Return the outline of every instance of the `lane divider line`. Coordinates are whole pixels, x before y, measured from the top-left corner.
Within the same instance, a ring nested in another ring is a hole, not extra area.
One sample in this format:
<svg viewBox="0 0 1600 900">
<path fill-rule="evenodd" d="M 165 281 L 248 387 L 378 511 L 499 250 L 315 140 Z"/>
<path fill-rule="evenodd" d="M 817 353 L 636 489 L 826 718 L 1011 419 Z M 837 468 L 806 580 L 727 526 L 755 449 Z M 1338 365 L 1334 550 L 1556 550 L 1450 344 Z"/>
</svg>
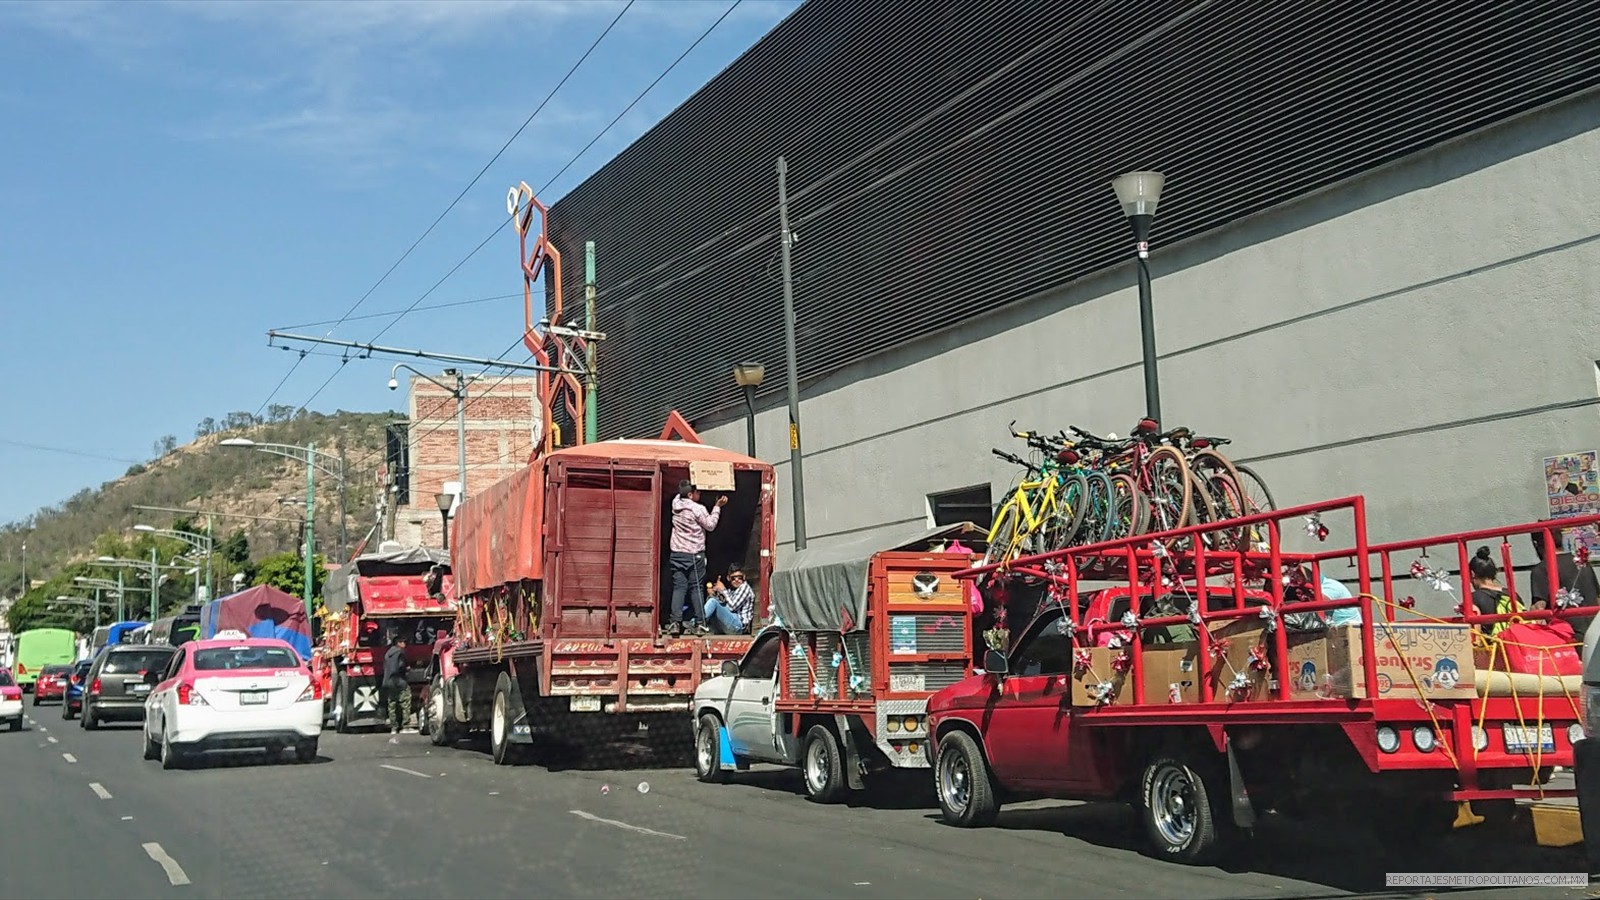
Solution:
<svg viewBox="0 0 1600 900">
<path fill-rule="evenodd" d="M 190 880 L 180 865 L 156 842 L 149 842 L 142 845 L 148 856 L 162 867 L 171 884 L 175 886 L 191 884 Z"/>
<path fill-rule="evenodd" d="M 63 752 L 62 756 L 65 761 L 69 763 L 77 763 L 77 758 L 72 754 L 67 752 Z"/>
<path fill-rule="evenodd" d="M 102 800 L 108 800 L 112 799 L 112 794 L 101 784 L 97 782 L 93 782 L 89 784 L 90 789 Z"/>
<path fill-rule="evenodd" d="M 569 813 L 594 822 L 605 824 L 639 833 L 679 840 L 687 840 L 685 836 L 658 831 L 616 820 L 604 818 L 582 810 L 569 810 Z"/>
<path fill-rule="evenodd" d="M 430 775 L 404 767 L 387 764 L 380 764 L 380 767 L 394 771 L 404 773 L 423 778 L 432 778 Z"/>
<path fill-rule="evenodd" d="M 53 736 L 47 737 L 47 742 L 53 744 L 58 743 L 58 739 Z"/>
</svg>

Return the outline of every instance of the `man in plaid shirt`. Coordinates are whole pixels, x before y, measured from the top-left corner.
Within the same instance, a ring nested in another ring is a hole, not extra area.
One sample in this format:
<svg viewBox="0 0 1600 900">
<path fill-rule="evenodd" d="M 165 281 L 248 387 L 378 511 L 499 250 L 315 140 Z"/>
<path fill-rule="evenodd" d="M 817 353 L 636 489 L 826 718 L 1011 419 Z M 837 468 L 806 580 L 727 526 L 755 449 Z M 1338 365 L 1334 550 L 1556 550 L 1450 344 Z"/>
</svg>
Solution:
<svg viewBox="0 0 1600 900">
<path fill-rule="evenodd" d="M 719 634 L 746 634 L 750 632 L 755 600 L 754 593 L 741 568 L 734 567 L 729 570 L 727 583 L 719 581 L 713 594 L 707 601 L 705 607 L 705 618 Z"/>
</svg>

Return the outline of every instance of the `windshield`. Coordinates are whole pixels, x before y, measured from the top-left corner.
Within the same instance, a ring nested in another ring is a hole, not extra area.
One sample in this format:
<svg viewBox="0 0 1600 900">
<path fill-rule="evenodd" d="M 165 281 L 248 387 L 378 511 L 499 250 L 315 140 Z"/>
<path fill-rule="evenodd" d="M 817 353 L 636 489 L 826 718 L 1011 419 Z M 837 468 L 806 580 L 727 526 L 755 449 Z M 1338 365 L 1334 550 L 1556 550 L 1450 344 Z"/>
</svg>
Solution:
<svg viewBox="0 0 1600 900">
<path fill-rule="evenodd" d="M 282 648 L 244 646 L 246 647 L 210 648 L 197 651 L 194 656 L 194 669 L 205 671 L 271 668 L 275 669 L 298 668 L 300 664 L 297 656 L 290 650 Z"/>
<path fill-rule="evenodd" d="M 42 668 L 42 674 L 48 676 L 53 676 L 66 675 L 71 671 L 72 667 L 68 665 L 48 665 Z"/>
<path fill-rule="evenodd" d="M 132 674 L 164 669 L 170 661 L 172 655 L 171 651 L 153 650 L 118 651 L 108 654 L 101 671 L 101 675 Z"/>
<path fill-rule="evenodd" d="M 14 685 L 11 674 L 9 670 L 0 670 L 0 687 Z"/>
</svg>

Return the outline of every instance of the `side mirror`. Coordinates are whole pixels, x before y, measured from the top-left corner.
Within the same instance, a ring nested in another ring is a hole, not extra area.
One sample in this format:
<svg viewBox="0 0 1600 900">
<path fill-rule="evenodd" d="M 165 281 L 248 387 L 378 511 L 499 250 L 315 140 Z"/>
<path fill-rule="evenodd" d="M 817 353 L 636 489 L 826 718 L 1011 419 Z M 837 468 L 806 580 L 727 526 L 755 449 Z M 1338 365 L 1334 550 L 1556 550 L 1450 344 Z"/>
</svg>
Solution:
<svg viewBox="0 0 1600 900">
<path fill-rule="evenodd" d="M 984 668 L 989 674 L 1004 675 L 1008 673 L 1008 658 L 1001 650 L 991 648 L 987 650 L 984 659 Z"/>
<path fill-rule="evenodd" d="M 720 671 L 720 675 L 726 677 L 737 677 L 740 673 L 740 667 L 738 662 L 733 660 L 724 660 L 721 664 Z"/>
<path fill-rule="evenodd" d="M 144 682 L 149 685 L 153 686 L 158 684 L 161 680 L 162 672 L 152 670 L 146 672 L 144 676 Z"/>
</svg>

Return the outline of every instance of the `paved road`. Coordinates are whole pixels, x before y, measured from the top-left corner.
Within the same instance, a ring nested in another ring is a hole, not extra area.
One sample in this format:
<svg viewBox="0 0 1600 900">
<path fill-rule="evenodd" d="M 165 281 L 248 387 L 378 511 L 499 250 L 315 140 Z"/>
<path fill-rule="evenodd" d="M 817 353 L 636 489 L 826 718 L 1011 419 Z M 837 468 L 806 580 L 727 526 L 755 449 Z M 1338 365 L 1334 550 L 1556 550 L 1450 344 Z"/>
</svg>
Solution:
<svg viewBox="0 0 1600 900">
<path fill-rule="evenodd" d="M 1136 824 L 1118 807 L 1052 803 L 1007 809 L 996 828 L 970 832 L 943 826 L 920 793 L 881 792 L 846 808 L 807 803 L 793 772 L 750 772 L 729 786 L 700 785 L 688 770 L 640 759 L 627 771 L 535 766 L 497 769 L 481 751 L 433 748 L 422 736 L 326 735 L 316 763 L 270 762 L 260 754 L 229 754 L 174 773 L 141 759 L 137 725 L 86 732 L 48 706 L 33 710 L 24 732 L 0 734 L 0 898 L 15 897 L 503 897 L 897 898 L 910 897 L 1321 897 L 1382 890 L 1384 871 L 1577 871 L 1583 864 L 1573 852 L 1496 846 L 1485 837 L 1457 835 L 1450 844 L 1420 855 L 1283 827 L 1266 830 L 1240 863 L 1225 869 L 1179 867 L 1142 857 Z M 1586 890 L 1512 892 L 1509 896 L 1584 897 Z"/>
</svg>

